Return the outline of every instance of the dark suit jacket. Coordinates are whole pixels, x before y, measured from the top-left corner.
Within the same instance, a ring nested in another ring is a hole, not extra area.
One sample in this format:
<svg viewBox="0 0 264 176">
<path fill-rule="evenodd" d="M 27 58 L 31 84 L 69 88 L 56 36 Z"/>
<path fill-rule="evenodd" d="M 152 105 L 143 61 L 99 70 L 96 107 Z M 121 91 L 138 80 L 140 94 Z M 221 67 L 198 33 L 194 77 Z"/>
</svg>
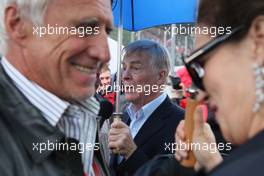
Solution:
<svg viewBox="0 0 264 176">
<path fill-rule="evenodd" d="M 207 175 L 214 176 L 223 176 L 227 175 L 234 176 L 260 176 L 264 175 L 264 130 L 261 132 L 250 140 L 250 141 L 236 149 L 230 156 L 224 160 L 224 162 L 214 169 Z"/>
<path fill-rule="evenodd" d="M 122 162 L 118 165 L 116 160 L 117 156 L 111 155 L 110 164 L 111 175 L 115 175 L 122 176 L 131 175 L 139 168 L 145 163 L 151 159 L 155 156 L 159 154 L 167 154 L 173 152 L 167 148 L 165 144 L 174 143 L 175 137 L 174 139 L 176 128 L 179 123 L 184 117 L 184 110 L 177 106 L 171 103 L 170 99 L 167 97 L 162 103 L 151 115 L 141 128 L 135 137 L 134 141 L 137 146 L 136 150 L 127 160 Z M 129 117 L 125 114 L 124 121 L 127 122 Z"/>
</svg>

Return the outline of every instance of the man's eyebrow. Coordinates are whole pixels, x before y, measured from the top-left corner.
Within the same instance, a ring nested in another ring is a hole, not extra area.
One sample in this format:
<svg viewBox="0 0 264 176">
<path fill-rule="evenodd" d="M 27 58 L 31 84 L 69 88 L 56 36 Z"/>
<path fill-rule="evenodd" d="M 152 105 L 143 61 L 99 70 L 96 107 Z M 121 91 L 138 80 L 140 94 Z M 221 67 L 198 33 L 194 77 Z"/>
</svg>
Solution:
<svg viewBox="0 0 264 176">
<path fill-rule="evenodd" d="M 140 61 L 131 61 L 130 64 L 142 65 L 142 62 Z"/>
<path fill-rule="evenodd" d="M 98 19 L 94 17 L 89 17 L 91 18 L 85 18 L 77 22 L 77 20 L 75 23 L 77 27 L 80 26 L 94 26 L 99 25 L 99 20 Z"/>
<path fill-rule="evenodd" d="M 131 64 L 136 65 L 134 64 L 138 65 L 142 65 L 142 62 L 140 61 L 132 61 L 128 63 Z M 122 65 L 126 65 L 126 63 L 124 62 L 122 62 Z"/>
<path fill-rule="evenodd" d="M 89 18 L 85 18 L 75 23 L 75 26 L 78 27 L 89 27 L 87 26 L 95 27 L 99 27 L 100 23 L 99 19 L 95 17 L 91 17 Z M 105 29 L 108 35 L 109 34 L 114 30 L 114 27 L 112 23 L 110 22 L 109 21 L 106 25 L 106 29 Z"/>
</svg>

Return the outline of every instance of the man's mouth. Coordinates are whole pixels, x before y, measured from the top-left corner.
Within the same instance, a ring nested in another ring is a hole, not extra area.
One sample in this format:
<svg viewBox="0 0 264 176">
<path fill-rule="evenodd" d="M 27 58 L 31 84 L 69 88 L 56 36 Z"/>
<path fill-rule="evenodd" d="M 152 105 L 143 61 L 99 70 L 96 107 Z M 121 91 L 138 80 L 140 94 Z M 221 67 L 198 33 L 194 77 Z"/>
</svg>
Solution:
<svg viewBox="0 0 264 176">
<path fill-rule="evenodd" d="M 96 74 L 97 70 L 97 67 L 93 67 L 81 65 L 74 63 L 71 64 L 75 67 L 75 68 L 81 72 L 89 74 Z"/>
</svg>

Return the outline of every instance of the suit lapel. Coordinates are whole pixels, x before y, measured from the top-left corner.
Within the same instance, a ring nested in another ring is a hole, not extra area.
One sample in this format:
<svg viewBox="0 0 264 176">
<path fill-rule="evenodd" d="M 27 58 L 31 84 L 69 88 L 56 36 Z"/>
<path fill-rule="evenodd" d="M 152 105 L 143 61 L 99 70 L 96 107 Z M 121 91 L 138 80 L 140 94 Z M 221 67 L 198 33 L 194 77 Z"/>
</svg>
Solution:
<svg viewBox="0 0 264 176">
<path fill-rule="evenodd" d="M 123 116 L 122 121 L 129 126 L 129 125 L 131 121 L 131 120 L 126 110 L 123 114 Z"/>
<path fill-rule="evenodd" d="M 171 103 L 168 97 L 162 103 L 151 115 L 141 128 L 135 137 L 134 140 L 137 146 L 140 146 L 147 142 L 148 139 L 155 135 L 157 131 L 158 131 L 164 126 L 166 121 L 165 118 L 168 117 L 168 112 L 166 112 L 167 106 L 168 108 L 171 104 Z"/>
</svg>

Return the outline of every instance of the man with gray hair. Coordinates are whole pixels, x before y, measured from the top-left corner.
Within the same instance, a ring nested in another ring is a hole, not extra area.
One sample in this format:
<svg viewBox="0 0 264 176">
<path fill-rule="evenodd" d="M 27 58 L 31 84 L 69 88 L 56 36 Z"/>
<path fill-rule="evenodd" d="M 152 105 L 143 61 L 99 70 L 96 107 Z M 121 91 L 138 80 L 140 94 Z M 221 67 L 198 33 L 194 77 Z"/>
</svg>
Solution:
<svg viewBox="0 0 264 176">
<path fill-rule="evenodd" d="M 112 27 L 112 21 L 111 0 L 0 0 L 0 52 L 2 56 L 0 62 L 0 175 L 7 176 L 58 176 L 109 175 L 101 154 L 99 143 L 95 141 L 97 137 L 97 115 L 99 108 L 99 104 L 93 97 L 97 71 L 100 65 L 110 60 L 107 37 Z"/>
<path fill-rule="evenodd" d="M 173 153 L 170 147 L 174 141 L 174 134 L 177 126 L 182 118 L 183 120 L 184 112 L 180 107 L 173 105 L 168 97 L 163 91 L 170 68 L 169 55 L 166 49 L 156 42 L 145 40 L 141 40 L 130 44 L 124 48 L 123 70 L 122 77 L 125 89 L 125 98 L 130 104 L 127 108 L 124 113 L 123 121 L 114 121 L 111 125 L 108 138 L 109 146 L 117 155 L 112 155 L 110 163 L 111 170 L 111 174 L 121 176 L 132 175 L 138 168 L 158 154 Z"/>
</svg>

